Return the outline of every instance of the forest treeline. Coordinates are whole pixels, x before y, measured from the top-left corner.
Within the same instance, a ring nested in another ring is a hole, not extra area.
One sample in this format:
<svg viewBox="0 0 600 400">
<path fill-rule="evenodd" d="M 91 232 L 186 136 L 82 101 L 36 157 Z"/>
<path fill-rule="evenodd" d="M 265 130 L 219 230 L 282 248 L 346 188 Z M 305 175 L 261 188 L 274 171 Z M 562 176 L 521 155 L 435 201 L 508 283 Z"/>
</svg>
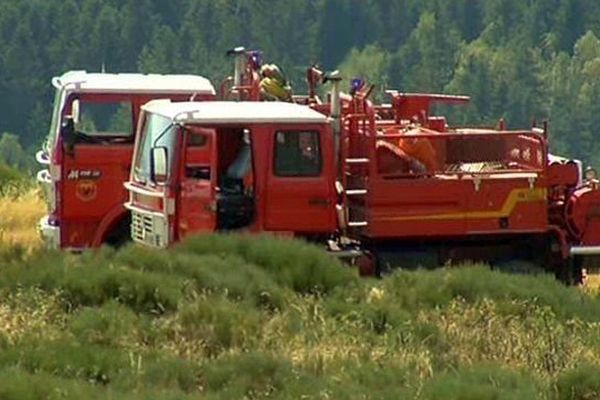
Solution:
<svg viewBox="0 0 600 400">
<path fill-rule="evenodd" d="M 70 69 L 117 72 L 195 73 L 205 75 L 217 83 L 231 71 L 231 63 L 225 56 L 225 50 L 237 45 L 262 49 L 267 60 L 280 64 L 299 93 L 306 91 L 303 80 L 305 68 L 312 63 L 318 63 L 325 69 L 340 67 L 346 76 L 362 76 L 377 84 L 379 99 L 384 99 L 383 89 L 470 94 L 473 102 L 467 107 L 443 111 L 457 124 L 492 124 L 503 117 L 511 128 L 528 128 L 534 120 L 549 120 L 553 151 L 600 165 L 600 103 L 596 101 L 600 92 L 600 2 L 593 0 L 267 0 L 17 0 L 0 0 L 0 131 L 15 134 L 0 142 L 0 154 L 9 154 L 14 159 L 7 162 L 21 166 L 26 163 L 14 156 L 21 145 L 27 158 L 40 144 L 48 128 L 52 96 L 50 78 Z"/>
</svg>

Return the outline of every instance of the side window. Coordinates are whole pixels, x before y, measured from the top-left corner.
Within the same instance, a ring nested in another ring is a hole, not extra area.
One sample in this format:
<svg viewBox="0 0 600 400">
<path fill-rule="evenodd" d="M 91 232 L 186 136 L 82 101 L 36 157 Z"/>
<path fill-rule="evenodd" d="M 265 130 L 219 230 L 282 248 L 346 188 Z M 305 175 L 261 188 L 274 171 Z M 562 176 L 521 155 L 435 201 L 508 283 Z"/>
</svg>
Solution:
<svg viewBox="0 0 600 400">
<path fill-rule="evenodd" d="M 208 130 L 205 131 L 196 127 L 191 129 L 186 129 L 186 140 L 185 163 L 185 174 L 186 178 L 197 180 L 211 180 L 211 170 L 210 166 L 211 162 L 211 154 L 209 144 L 209 136 L 212 131 Z"/>
<path fill-rule="evenodd" d="M 315 131 L 279 131 L 275 133 L 274 170 L 274 175 L 284 177 L 311 177 L 320 175 L 322 163 L 319 137 L 319 133 Z"/>
<path fill-rule="evenodd" d="M 79 106 L 78 119 L 75 127 L 77 131 L 84 133 L 89 136 L 104 137 L 132 137 L 132 107 L 131 103 L 126 101 L 120 102 L 99 103 L 79 101 Z"/>
<path fill-rule="evenodd" d="M 196 147 L 194 148 L 204 147 L 207 143 L 207 136 L 202 134 L 191 134 L 191 133 L 187 135 L 187 147 Z"/>
</svg>

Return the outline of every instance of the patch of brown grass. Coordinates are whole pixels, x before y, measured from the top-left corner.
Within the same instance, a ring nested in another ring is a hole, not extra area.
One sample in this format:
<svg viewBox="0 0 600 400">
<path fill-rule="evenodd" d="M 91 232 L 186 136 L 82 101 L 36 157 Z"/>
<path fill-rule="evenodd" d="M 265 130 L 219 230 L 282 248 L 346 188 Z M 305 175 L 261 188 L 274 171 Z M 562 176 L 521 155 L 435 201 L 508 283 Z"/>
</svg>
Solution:
<svg viewBox="0 0 600 400">
<path fill-rule="evenodd" d="M 40 248 L 42 243 L 37 227 L 38 221 L 46 212 L 46 208 L 39 189 L 33 188 L 27 188 L 17 193 L 7 193 L 0 197 L 0 242 L 4 246 L 9 246 L 18 245 L 30 251 Z"/>
</svg>

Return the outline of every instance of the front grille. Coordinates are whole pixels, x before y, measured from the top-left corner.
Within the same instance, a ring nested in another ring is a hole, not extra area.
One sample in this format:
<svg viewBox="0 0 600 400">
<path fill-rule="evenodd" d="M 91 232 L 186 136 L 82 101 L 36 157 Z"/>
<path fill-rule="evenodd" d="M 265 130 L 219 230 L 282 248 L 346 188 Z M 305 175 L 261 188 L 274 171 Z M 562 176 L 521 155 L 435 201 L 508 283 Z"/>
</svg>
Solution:
<svg viewBox="0 0 600 400">
<path fill-rule="evenodd" d="M 132 240 L 149 245 L 155 246 L 160 245 L 160 240 L 157 240 L 157 237 L 160 232 L 155 232 L 154 216 L 150 215 L 141 213 L 134 211 L 132 211 L 132 221 L 131 226 Z"/>
</svg>

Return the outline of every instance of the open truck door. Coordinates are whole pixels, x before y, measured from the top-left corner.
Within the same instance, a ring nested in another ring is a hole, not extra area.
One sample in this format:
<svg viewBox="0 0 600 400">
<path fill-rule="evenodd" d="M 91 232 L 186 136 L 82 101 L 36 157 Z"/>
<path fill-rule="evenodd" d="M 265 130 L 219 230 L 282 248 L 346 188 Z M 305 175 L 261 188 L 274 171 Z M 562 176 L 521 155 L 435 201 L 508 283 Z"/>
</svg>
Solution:
<svg viewBox="0 0 600 400">
<path fill-rule="evenodd" d="M 183 136 L 184 147 L 182 167 L 180 172 L 181 176 L 179 192 L 178 210 L 179 236 L 184 237 L 192 233 L 210 233 L 216 231 L 217 223 L 216 190 L 217 182 L 217 161 L 215 133 L 214 129 L 191 127 L 186 129 Z"/>
</svg>

